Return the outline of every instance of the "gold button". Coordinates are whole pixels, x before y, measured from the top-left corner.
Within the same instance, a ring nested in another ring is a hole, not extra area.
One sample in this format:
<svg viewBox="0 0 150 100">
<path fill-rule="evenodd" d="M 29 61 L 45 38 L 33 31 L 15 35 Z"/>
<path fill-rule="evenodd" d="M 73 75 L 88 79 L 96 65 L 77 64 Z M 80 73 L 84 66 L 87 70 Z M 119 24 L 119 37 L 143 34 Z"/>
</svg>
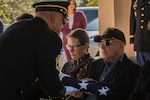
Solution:
<svg viewBox="0 0 150 100">
<path fill-rule="evenodd" d="M 140 26 L 142 30 L 144 27 L 144 26 Z"/>
<path fill-rule="evenodd" d="M 144 14 L 141 14 L 141 16 L 144 16 Z"/>
<path fill-rule="evenodd" d="M 144 10 L 144 7 L 142 7 L 141 10 Z"/>
<path fill-rule="evenodd" d="M 141 20 L 142 24 L 144 21 L 145 20 Z"/>
</svg>

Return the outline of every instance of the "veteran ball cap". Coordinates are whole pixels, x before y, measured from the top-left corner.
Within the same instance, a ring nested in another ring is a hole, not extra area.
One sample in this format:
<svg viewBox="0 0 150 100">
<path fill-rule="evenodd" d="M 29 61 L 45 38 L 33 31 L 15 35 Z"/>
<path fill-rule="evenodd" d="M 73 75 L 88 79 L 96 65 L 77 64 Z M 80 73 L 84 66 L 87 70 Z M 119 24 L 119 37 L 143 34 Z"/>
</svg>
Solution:
<svg viewBox="0 0 150 100">
<path fill-rule="evenodd" d="M 53 11 L 60 12 L 65 16 L 63 17 L 67 17 L 67 9 L 69 4 L 68 0 L 43 0 L 39 2 L 35 2 L 32 6 L 33 7 L 36 9 L 36 12 L 43 11 Z"/>
<path fill-rule="evenodd" d="M 126 42 L 125 37 L 123 32 L 118 29 L 114 28 L 107 28 L 102 35 L 98 35 L 94 37 L 94 41 L 97 42 L 101 42 L 102 39 L 108 40 L 117 39 L 123 41 L 126 45 Z"/>
</svg>

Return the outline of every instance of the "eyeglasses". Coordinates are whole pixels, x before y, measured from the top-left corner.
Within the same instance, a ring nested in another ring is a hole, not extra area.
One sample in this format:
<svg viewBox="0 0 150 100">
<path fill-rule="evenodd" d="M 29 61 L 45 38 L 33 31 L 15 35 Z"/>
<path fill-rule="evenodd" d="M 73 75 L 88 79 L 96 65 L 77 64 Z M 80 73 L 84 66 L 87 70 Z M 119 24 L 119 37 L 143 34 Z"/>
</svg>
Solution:
<svg viewBox="0 0 150 100">
<path fill-rule="evenodd" d="M 100 40 L 102 41 L 97 44 L 101 45 L 102 45 L 102 44 L 106 46 L 108 46 L 112 43 L 114 39 L 110 40 Z"/>
<path fill-rule="evenodd" d="M 78 45 L 72 46 L 66 45 L 66 48 L 69 50 L 73 49 L 74 50 L 75 50 L 79 47 L 85 44 L 80 44 Z"/>
</svg>

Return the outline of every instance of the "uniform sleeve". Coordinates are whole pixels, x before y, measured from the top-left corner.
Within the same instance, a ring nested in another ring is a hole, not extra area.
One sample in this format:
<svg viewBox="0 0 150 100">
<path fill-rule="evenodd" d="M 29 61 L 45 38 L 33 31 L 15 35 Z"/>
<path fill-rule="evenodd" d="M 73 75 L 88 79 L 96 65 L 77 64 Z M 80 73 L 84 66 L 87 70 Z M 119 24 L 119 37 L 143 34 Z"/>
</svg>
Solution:
<svg viewBox="0 0 150 100">
<path fill-rule="evenodd" d="M 140 100 L 140 98 L 146 97 L 148 100 L 150 97 L 150 92 L 149 91 L 150 87 L 149 82 L 150 84 L 150 77 L 148 77 L 150 72 L 150 66 L 149 68 L 150 64 L 150 60 L 147 60 L 143 66 L 140 76 L 140 77 L 137 82 L 133 92 L 131 94 L 129 98 L 127 99 L 130 100 Z"/>
<path fill-rule="evenodd" d="M 130 43 L 134 43 L 134 38 L 136 25 L 135 13 L 134 10 L 133 5 L 136 0 L 132 0 L 131 4 L 130 15 Z"/>
<path fill-rule="evenodd" d="M 60 51 L 62 46 L 60 42 L 61 40 L 56 37 L 56 36 L 49 33 L 45 33 L 43 34 L 48 34 L 47 36 L 45 35 L 44 37 L 40 37 L 36 44 L 37 46 L 35 54 L 37 56 L 35 56 L 36 61 L 35 62 L 37 66 L 37 73 L 39 78 L 41 82 L 42 88 L 48 96 L 52 97 L 53 98 L 61 97 L 65 93 L 65 89 L 62 83 L 59 79 L 58 74 L 59 73 L 57 69 L 56 68 L 56 58 L 58 55 Z"/>
</svg>

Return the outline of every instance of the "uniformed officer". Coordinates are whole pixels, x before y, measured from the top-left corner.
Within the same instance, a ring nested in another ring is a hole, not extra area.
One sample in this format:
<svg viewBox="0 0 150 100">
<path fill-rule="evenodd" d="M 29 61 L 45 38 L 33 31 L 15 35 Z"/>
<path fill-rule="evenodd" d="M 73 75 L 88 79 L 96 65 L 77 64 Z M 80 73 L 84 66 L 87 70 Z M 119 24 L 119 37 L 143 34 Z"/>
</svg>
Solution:
<svg viewBox="0 0 150 100">
<path fill-rule="evenodd" d="M 149 47 L 150 43 L 150 0 L 132 0 L 131 12 L 130 21 L 130 43 L 134 43 L 134 49 L 136 52 L 136 59 L 137 63 L 140 63 L 138 64 L 143 65 L 145 61 L 149 58 L 150 58 L 150 45 Z"/>
<path fill-rule="evenodd" d="M 15 23 L 5 30 L 4 34 L 0 37 L 0 93 L 0 99 L 3 100 L 27 100 L 32 99 L 35 97 L 39 96 L 38 94 L 39 90 L 35 87 L 41 86 L 40 87 L 45 93 L 49 98 L 62 100 L 61 97 L 63 97 L 64 93 L 65 93 L 65 89 L 58 76 L 59 73 L 55 67 L 56 65 L 56 59 L 61 50 L 62 44 L 59 34 L 63 24 L 67 23 L 67 8 L 69 4 L 67 1 L 50 0 L 48 1 L 36 2 L 33 6 L 36 10 L 35 17 L 32 19 L 25 20 Z M 33 83 L 38 80 L 39 81 L 35 84 Z"/>
</svg>

